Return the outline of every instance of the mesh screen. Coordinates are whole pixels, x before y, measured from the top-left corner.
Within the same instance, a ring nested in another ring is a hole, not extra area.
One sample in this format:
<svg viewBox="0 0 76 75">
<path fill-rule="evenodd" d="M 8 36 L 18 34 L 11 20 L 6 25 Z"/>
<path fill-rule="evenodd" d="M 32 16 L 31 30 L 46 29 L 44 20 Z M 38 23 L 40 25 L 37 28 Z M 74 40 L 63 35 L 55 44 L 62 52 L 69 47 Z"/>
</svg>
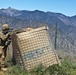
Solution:
<svg viewBox="0 0 76 75">
<path fill-rule="evenodd" d="M 34 67 L 40 65 L 38 64 L 42 64 L 47 67 L 50 65 L 54 64 L 58 64 L 57 56 L 55 54 L 53 49 L 52 48 L 51 42 L 49 38 L 48 32 L 46 28 L 40 30 L 29 32 L 31 33 L 26 34 L 26 32 L 24 32 L 16 34 L 16 38 L 17 44 L 19 48 L 18 49 L 20 52 L 24 66 L 26 69 L 32 69 Z M 18 60 L 17 62 L 19 62 Z"/>
</svg>

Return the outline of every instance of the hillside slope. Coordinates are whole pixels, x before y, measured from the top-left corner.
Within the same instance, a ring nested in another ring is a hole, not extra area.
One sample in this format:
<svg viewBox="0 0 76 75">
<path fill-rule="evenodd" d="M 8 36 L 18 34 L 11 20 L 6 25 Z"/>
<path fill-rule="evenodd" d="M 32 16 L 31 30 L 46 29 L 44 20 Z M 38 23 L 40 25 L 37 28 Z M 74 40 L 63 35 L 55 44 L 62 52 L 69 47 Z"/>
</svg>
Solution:
<svg viewBox="0 0 76 75">
<path fill-rule="evenodd" d="M 33 27 L 34 28 L 46 25 L 50 26 L 49 27 L 49 32 L 51 39 L 53 47 L 54 47 L 55 33 L 55 28 L 49 24 L 44 23 L 30 20 L 24 20 L 13 17 L 0 15 L 0 28 L 2 24 L 7 23 L 11 26 L 9 27 L 13 27 L 15 29 L 25 28 L 23 27 L 27 28 L 28 27 Z M 72 52 L 74 55 L 76 53 L 75 50 L 76 48 L 74 44 L 71 44 L 71 42 L 69 42 L 68 38 L 64 38 L 66 37 L 58 31 L 58 35 L 57 44 L 57 50 L 62 50 L 68 52 Z"/>
</svg>

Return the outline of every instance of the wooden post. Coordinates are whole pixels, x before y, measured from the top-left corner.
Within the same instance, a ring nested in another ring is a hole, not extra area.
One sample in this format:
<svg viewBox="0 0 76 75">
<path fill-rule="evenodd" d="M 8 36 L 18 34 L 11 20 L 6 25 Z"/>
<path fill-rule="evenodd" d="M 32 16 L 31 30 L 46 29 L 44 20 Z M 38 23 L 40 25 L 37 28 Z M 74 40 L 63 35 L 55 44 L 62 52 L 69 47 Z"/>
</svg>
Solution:
<svg viewBox="0 0 76 75">
<path fill-rule="evenodd" d="M 58 22 L 56 22 L 55 33 L 55 46 L 54 44 L 56 50 L 57 48 L 57 34 Z"/>
</svg>

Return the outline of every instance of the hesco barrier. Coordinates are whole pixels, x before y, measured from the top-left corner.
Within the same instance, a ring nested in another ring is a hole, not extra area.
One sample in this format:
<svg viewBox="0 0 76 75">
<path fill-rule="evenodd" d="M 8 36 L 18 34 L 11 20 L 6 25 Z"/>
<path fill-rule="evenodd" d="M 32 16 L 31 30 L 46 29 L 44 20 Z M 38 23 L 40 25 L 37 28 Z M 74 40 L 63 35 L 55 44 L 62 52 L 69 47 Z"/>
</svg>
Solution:
<svg viewBox="0 0 76 75">
<path fill-rule="evenodd" d="M 48 31 L 48 27 L 44 26 L 44 27 L 37 28 L 30 31 L 23 32 L 19 33 L 13 35 L 12 41 L 13 45 L 14 57 L 17 63 L 21 65 L 21 67 L 26 68 L 28 70 L 33 68 L 34 67 L 39 66 L 37 65 L 42 64 L 47 67 L 50 65 L 57 64 L 58 64 L 58 60 L 57 56 L 52 48 L 51 42 L 49 36 Z"/>
</svg>

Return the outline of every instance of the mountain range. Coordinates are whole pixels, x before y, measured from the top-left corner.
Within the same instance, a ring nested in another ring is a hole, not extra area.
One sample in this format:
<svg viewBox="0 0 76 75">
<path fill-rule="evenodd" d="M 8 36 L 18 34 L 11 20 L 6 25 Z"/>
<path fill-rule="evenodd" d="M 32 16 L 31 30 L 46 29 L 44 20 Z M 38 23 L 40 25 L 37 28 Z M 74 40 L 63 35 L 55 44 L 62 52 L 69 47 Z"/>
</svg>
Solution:
<svg viewBox="0 0 76 75">
<path fill-rule="evenodd" d="M 16 29 L 19 28 L 17 29 L 21 28 L 34 27 L 34 28 L 39 27 L 44 25 L 48 25 L 49 27 L 49 33 L 51 37 L 52 43 L 54 46 L 55 31 L 56 22 L 58 22 L 58 31 L 57 46 L 58 50 L 71 51 L 75 54 L 76 52 L 75 53 L 76 49 L 76 34 L 75 36 L 76 32 L 76 15 L 71 17 L 65 15 L 61 13 L 49 12 L 51 11 L 46 12 L 37 10 L 32 11 L 24 10 L 20 10 L 14 9 L 10 7 L 6 9 L 0 9 L 0 26 L 1 28 L 2 24 L 7 23 L 12 27 Z"/>
</svg>

